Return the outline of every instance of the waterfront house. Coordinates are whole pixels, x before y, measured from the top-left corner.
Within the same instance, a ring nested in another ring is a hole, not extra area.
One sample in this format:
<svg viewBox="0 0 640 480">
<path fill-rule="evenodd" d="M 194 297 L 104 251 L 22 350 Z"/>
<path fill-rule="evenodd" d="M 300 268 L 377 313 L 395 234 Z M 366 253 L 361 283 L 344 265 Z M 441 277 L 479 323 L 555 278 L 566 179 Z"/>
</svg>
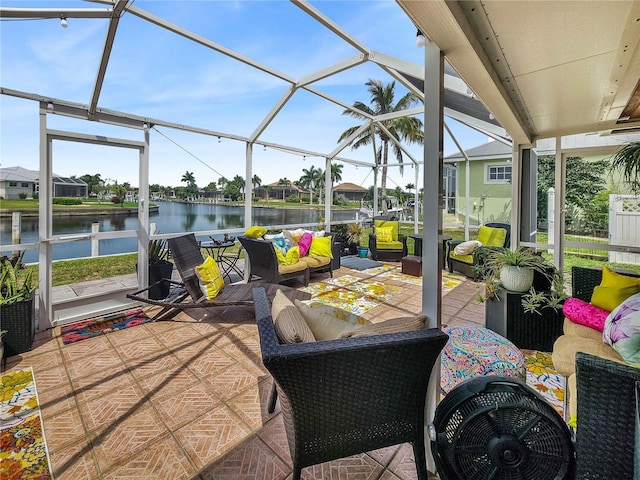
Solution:
<svg viewBox="0 0 640 480">
<path fill-rule="evenodd" d="M 23 168 L 19 166 L 8 167 L 0 168 L 0 198 L 8 199 L 29 198 L 33 198 L 38 195 L 40 188 L 40 172 Z M 88 187 L 87 183 L 80 179 L 76 178 L 64 177 L 54 173 L 52 176 L 52 197 L 65 197 L 86 198 L 88 195 Z"/>
</svg>

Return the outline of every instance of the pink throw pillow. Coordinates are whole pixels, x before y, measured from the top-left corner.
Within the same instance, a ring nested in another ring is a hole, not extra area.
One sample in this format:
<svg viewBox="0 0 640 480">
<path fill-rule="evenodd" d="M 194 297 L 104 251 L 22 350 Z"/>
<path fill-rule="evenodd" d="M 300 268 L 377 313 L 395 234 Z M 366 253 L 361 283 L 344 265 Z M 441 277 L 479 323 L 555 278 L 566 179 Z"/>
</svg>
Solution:
<svg viewBox="0 0 640 480">
<path fill-rule="evenodd" d="M 566 318 L 577 324 L 583 325 L 602 332 L 604 329 L 605 321 L 610 312 L 579 299 L 575 298 L 568 298 L 564 303 L 563 308 L 563 312 Z"/>
<path fill-rule="evenodd" d="M 298 244 L 300 251 L 300 256 L 306 256 L 308 252 L 311 245 L 312 239 L 313 238 L 311 233 L 307 232 L 302 235 L 302 236 L 299 241 Z"/>
</svg>

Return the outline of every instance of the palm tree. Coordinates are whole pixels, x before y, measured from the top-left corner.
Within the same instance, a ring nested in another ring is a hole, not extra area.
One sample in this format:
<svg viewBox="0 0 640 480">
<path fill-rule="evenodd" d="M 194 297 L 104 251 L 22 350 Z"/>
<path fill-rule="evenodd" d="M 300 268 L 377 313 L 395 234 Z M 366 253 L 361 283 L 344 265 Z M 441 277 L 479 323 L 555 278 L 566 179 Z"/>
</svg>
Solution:
<svg viewBox="0 0 640 480">
<path fill-rule="evenodd" d="M 254 189 L 261 186 L 261 183 L 262 181 L 260 177 L 256 175 L 255 174 L 252 178 L 252 185 Z"/>
<path fill-rule="evenodd" d="M 366 85 L 371 96 L 370 101 L 372 108 L 357 100 L 353 105 L 353 109 L 347 109 L 342 113 L 357 119 L 367 121 L 369 120 L 362 112 L 375 117 L 383 114 L 405 110 L 414 106 L 419 102 L 418 97 L 411 93 L 407 93 L 394 104 L 395 88 L 395 80 L 384 86 L 380 80 L 369 79 Z M 373 142 L 375 134 L 380 138 L 380 145 L 376 152 L 376 165 L 382 164 L 381 185 L 381 195 L 384 200 L 387 196 L 386 185 L 389 143 L 392 138 L 375 123 L 374 130 L 367 129 L 358 135 L 351 143 L 352 149 L 357 149 Z M 402 141 L 421 144 L 424 142 L 424 134 L 421 121 L 414 117 L 403 117 L 380 121 L 398 143 Z M 396 143 L 391 142 L 391 146 L 394 156 L 400 165 L 403 160 L 403 153 Z M 361 125 L 348 128 L 338 139 L 339 143 L 354 133 Z M 386 212 L 385 202 L 381 203 Z M 400 170 L 402 175 L 402 166 Z"/>
<path fill-rule="evenodd" d="M 280 178 L 278 181 L 278 185 L 281 186 L 285 186 L 285 188 L 283 188 L 283 194 L 282 192 L 283 197 L 283 201 L 285 201 L 286 187 L 291 185 L 291 181 L 284 177 L 285 178 Z"/>
<path fill-rule="evenodd" d="M 313 202 L 313 190 L 315 187 L 318 169 L 316 169 L 313 165 L 308 169 L 303 169 L 303 174 L 299 181 L 301 186 L 309 190 L 310 194 L 310 206 Z"/>
<path fill-rule="evenodd" d="M 334 183 L 340 182 L 342 179 L 342 172 L 343 166 L 342 164 L 332 163 L 331 166 L 331 174 L 332 188 Z"/>
<path fill-rule="evenodd" d="M 621 148 L 612 158 L 612 167 L 622 172 L 624 180 L 629 183 L 632 193 L 636 194 L 640 194 L 640 142 L 636 141 L 628 144 Z"/>
<path fill-rule="evenodd" d="M 412 183 L 410 183 L 405 186 L 405 187 L 409 192 L 410 194 L 411 192 L 411 190 L 415 189 L 415 185 Z"/>
<path fill-rule="evenodd" d="M 187 183 L 188 187 L 195 184 L 195 178 L 193 172 L 186 171 L 184 175 L 182 176 L 181 181 L 182 182 Z"/>
</svg>

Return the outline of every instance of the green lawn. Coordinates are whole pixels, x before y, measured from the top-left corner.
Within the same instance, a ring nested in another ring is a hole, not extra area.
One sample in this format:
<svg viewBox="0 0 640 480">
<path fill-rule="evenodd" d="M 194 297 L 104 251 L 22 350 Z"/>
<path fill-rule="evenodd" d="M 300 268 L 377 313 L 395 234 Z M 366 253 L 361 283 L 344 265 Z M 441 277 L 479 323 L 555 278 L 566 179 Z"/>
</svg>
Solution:
<svg viewBox="0 0 640 480">
<path fill-rule="evenodd" d="M 105 200 L 100 203 L 98 203 L 96 199 L 93 198 L 89 199 L 83 199 L 83 204 L 79 205 L 61 205 L 53 204 L 53 210 L 94 209 L 115 209 L 122 208 L 120 204 L 115 204 Z M 0 209 L 15 210 L 37 210 L 39 206 L 39 201 L 33 199 L 29 200 L 13 199 L 4 199 L 0 201 Z M 134 202 L 124 202 L 124 208 L 137 208 L 138 204 Z"/>
</svg>

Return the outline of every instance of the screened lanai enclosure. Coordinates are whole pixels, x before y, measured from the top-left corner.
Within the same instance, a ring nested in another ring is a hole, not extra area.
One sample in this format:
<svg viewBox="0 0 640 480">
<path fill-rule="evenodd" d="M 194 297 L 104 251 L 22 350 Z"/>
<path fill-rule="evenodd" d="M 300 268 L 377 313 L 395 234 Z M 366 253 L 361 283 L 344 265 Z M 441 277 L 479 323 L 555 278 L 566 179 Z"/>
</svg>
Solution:
<svg viewBox="0 0 640 480">
<path fill-rule="evenodd" d="M 149 183 L 179 184 L 182 173 L 192 171 L 203 184 L 239 174 L 245 181 L 245 226 L 251 225 L 253 177 L 257 175 L 267 183 L 314 165 L 325 170 L 325 199 L 331 199 L 331 163 L 337 163 L 364 185 L 380 185 L 383 167 L 377 156 L 377 140 L 365 148 L 351 149 L 352 141 L 368 130 L 387 137 L 402 152 L 403 164 L 389 155 L 388 178 L 397 184 L 413 183 L 424 215 L 423 244 L 435 246 L 424 250 L 423 309 L 436 324 L 440 315 L 441 256 L 436 248 L 443 221 L 443 157 L 448 151 L 461 154 L 457 172 L 471 168 L 465 150 L 491 138 L 512 151 L 510 218 L 516 244 L 553 250 L 557 266 L 562 266 L 564 248 L 573 246 L 564 234 L 566 159 L 569 155 L 612 154 L 640 128 L 639 59 L 640 5 L 633 1 L 607 2 L 353 2 L 169 2 L 105 1 L 88 2 L 4 2 L 0 8 L 2 24 L 2 165 L 31 163 L 40 173 L 39 242 L 2 248 L 38 249 L 40 329 L 60 322 L 51 298 L 51 248 L 58 243 L 87 239 L 53 236 L 51 176 L 97 172 L 107 168 L 139 188 L 138 224 L 135 230 L 92 234 L 94 239 L 137 237 L 139 266 L 146 265 L 149 232 Z M 537 236 L 537 140 L 555 141 L 554 229 L 543 241 Z M 396 83 L 396 99 L 410 92 L 420 100 L 410 108 L 381 115 L 353 107 L 356 101 L 368 104 L 367 80 Z M 395 141 L 385 128 L 385 119 L 415 117 L 424 124 L 424 145 Z M 638 255 L 637 235 L 618 243 L 598 244 L 598 249 Z M 456 214 L 469 216 L 469 185 L 457 184 Z M 322 206 L 326 229 L 333 223 L 331 201 Z M 355 125 L 360 126 L 352 136 L 338 143 L 341 133 Z M 146 268 L 138 268 L 139 285 L 147 285 Z M 590 139 L 578 148 L 572 137 L 587 134 Z M 206 229 L 202 235 L 222 233 Z M 343 112 L 356 112 L 358 120 Z"/>
</svg>

